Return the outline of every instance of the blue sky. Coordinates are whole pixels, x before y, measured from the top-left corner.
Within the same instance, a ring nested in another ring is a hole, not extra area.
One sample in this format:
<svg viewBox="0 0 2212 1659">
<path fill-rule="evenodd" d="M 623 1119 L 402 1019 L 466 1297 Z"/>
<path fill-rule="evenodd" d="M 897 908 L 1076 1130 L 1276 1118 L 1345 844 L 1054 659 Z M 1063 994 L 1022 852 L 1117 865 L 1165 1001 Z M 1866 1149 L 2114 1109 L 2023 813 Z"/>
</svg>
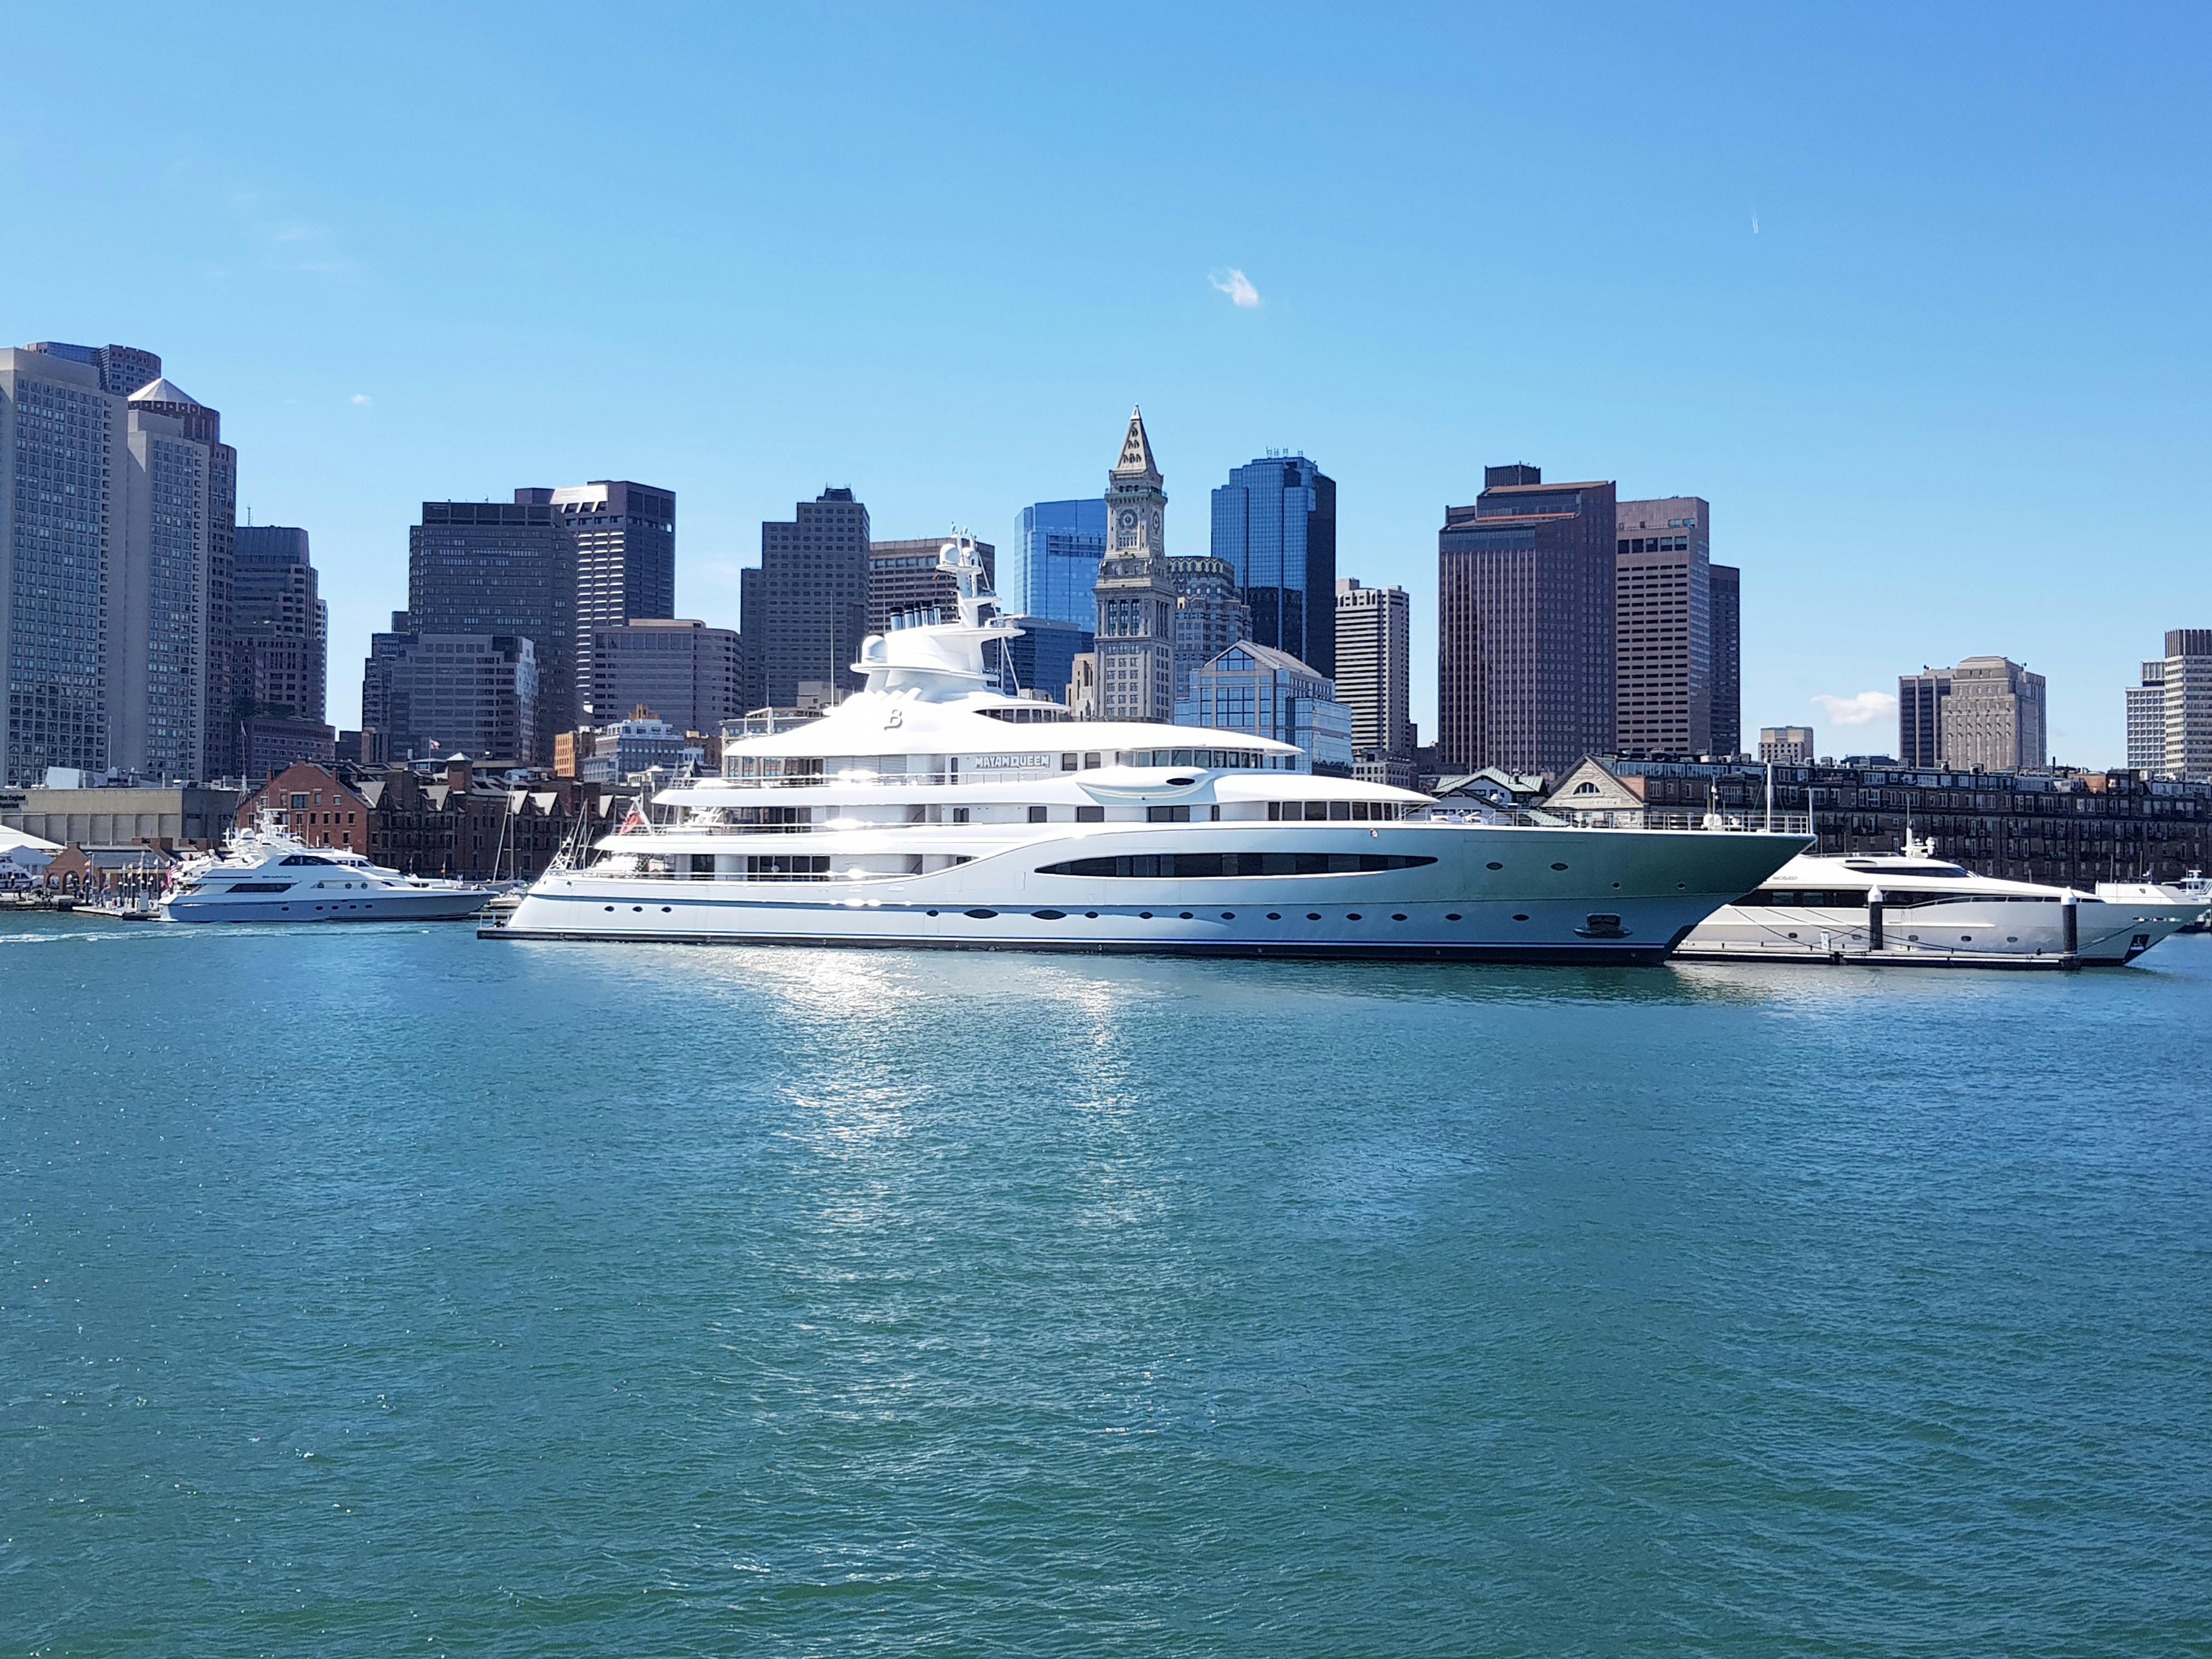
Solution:
<svg viewBox="0 0 2212 1659">
<path fill-rule="evenodd" d="M 2212 625 L 2203 521 L 2212 108 L 2196 83 L 2212 33 L 2203 8 L 1926 7 L 1035 7 L 18 9 L 7 27 L 16 74 L 0 112 L 0 173 L 12 229 L 0 304 L 10 338 L 142 344 L 224 420 L 256 521 L 307 525 L 332 610 L 332 718 L 354 720 L 366 634 L 404 599 L 406 532 L 420 500 L 628 476 L 678 492 L 680 611 L 734 623 L 738 567 L 757 559 L 759 523 L 832 482 L 857 489 L 880 537 L 931 535 L 956 520 L 1003 544 L 1023 503 L 1100 489 L 1131 403 L 1142 402 L 1169 483 L 1170 549 L 1204 547 L 1206 489 L 1267 448 L 1301 448 L 1340 481 L 1341 571 L 1413 593 L 1416 714 L 1432 731 L 1436 526 L 1501 460 L 1714 502 L 1715 557 L 1744 568 L 1745 725 L 1812 721 L 1827 753 L 1891 750 L 1893 723 L 1838 724 L 1817 701 L 1893 692 L 1899 672 L 1996 651 L 2050 677 L 2053 748 L 2074 763 L 2121 758 L 2121 690 L 2167 627 Z"/>
</svg>

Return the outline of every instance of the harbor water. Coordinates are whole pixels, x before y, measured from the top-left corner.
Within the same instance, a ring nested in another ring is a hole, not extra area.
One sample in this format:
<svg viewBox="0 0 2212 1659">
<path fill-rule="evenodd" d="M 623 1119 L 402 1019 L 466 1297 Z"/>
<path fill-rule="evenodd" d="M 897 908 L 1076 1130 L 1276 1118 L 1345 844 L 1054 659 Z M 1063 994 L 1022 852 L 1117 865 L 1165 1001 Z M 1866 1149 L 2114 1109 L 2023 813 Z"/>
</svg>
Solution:
<svg viewBox="0 0 2212 1659">
<path fill-rule="evenodd" d="M 2136 1655 L 2212 1652 L 2212 939 L 2172 939 L 2130 969 L 2059 975 L 1706 965 L 1586 970 L 480 943 L 465 926 L 193 928 L 29 915 L 0 920 L 0 1655 L 1662 1654 Z"/>
</svg>

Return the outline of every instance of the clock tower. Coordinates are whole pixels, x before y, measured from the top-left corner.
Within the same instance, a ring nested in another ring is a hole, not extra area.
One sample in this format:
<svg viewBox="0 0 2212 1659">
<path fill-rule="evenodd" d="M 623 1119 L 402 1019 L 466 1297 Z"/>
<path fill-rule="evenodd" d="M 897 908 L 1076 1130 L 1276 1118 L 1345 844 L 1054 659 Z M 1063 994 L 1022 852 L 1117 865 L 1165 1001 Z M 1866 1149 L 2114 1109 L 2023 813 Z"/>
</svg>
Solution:
<svg viewBox="0 0 2212 1659">
<path fill-rule="evenodd" d="M 1100 713 L 1105 720 L 1173 721 L 1176 597 L 1164 560 L 1164 481 L 1155 462 L 1139 410 L 1133 410 L 1117 462 L 1110 471 L 1106 491 L 1107 544 L 1095 591 L 1097 605 L 1096 637 Z"/>
</svg>

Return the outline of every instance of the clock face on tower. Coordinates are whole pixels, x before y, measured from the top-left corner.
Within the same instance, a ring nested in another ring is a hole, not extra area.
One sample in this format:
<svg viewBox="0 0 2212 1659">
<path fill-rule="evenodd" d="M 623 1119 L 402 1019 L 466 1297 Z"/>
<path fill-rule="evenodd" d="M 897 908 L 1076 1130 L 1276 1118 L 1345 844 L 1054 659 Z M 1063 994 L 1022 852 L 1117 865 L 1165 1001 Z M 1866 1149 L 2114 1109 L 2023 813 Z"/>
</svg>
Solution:
<svg viewBox="0 0 2212 1659">
<path fill-rule="evenodd" d="M 1134 529 L 1138 520 L 1138 515 L 1134 509 L 1125 508 L 1119 514 L 1119 521 L 1121 528 L 1126 531 Z"/>
</svg>

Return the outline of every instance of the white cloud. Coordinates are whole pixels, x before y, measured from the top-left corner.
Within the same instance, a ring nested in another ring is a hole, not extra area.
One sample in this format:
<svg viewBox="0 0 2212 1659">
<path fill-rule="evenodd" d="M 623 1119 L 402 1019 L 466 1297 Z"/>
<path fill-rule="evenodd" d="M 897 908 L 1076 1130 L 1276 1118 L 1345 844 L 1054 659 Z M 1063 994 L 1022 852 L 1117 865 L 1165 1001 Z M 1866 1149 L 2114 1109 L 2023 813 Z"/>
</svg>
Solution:
<svg viewBox="0 0 2212 1659">
<path fill-rule="evenodd" d="M 368 394 L 356 393 L 351 397 L 351 402 L 355 406 L 365 408 L 369 406 L 373 400 Z"/>
<path fill-rule="evenodd" d="M 1234 306 L 1242 308 L 1258 307 L 1261 300 L 1256 289 L 1242 270 L 1231 268 L 1225 270 L 1210 274 L 1208 280 L 1212 287 L 1230 297 Z"/>
<path fill-rule="evenodd" d="M 1826 693 L 1816 695 L 1810 700 L 1822 710 L 1828 724 L 1838 726 L 1854 727 L 1869 726 L 1894 715 L 1899 702 L 1894 695 L 1879 691 L 1863 691 L 1847 698 Z"/>
</svg>

